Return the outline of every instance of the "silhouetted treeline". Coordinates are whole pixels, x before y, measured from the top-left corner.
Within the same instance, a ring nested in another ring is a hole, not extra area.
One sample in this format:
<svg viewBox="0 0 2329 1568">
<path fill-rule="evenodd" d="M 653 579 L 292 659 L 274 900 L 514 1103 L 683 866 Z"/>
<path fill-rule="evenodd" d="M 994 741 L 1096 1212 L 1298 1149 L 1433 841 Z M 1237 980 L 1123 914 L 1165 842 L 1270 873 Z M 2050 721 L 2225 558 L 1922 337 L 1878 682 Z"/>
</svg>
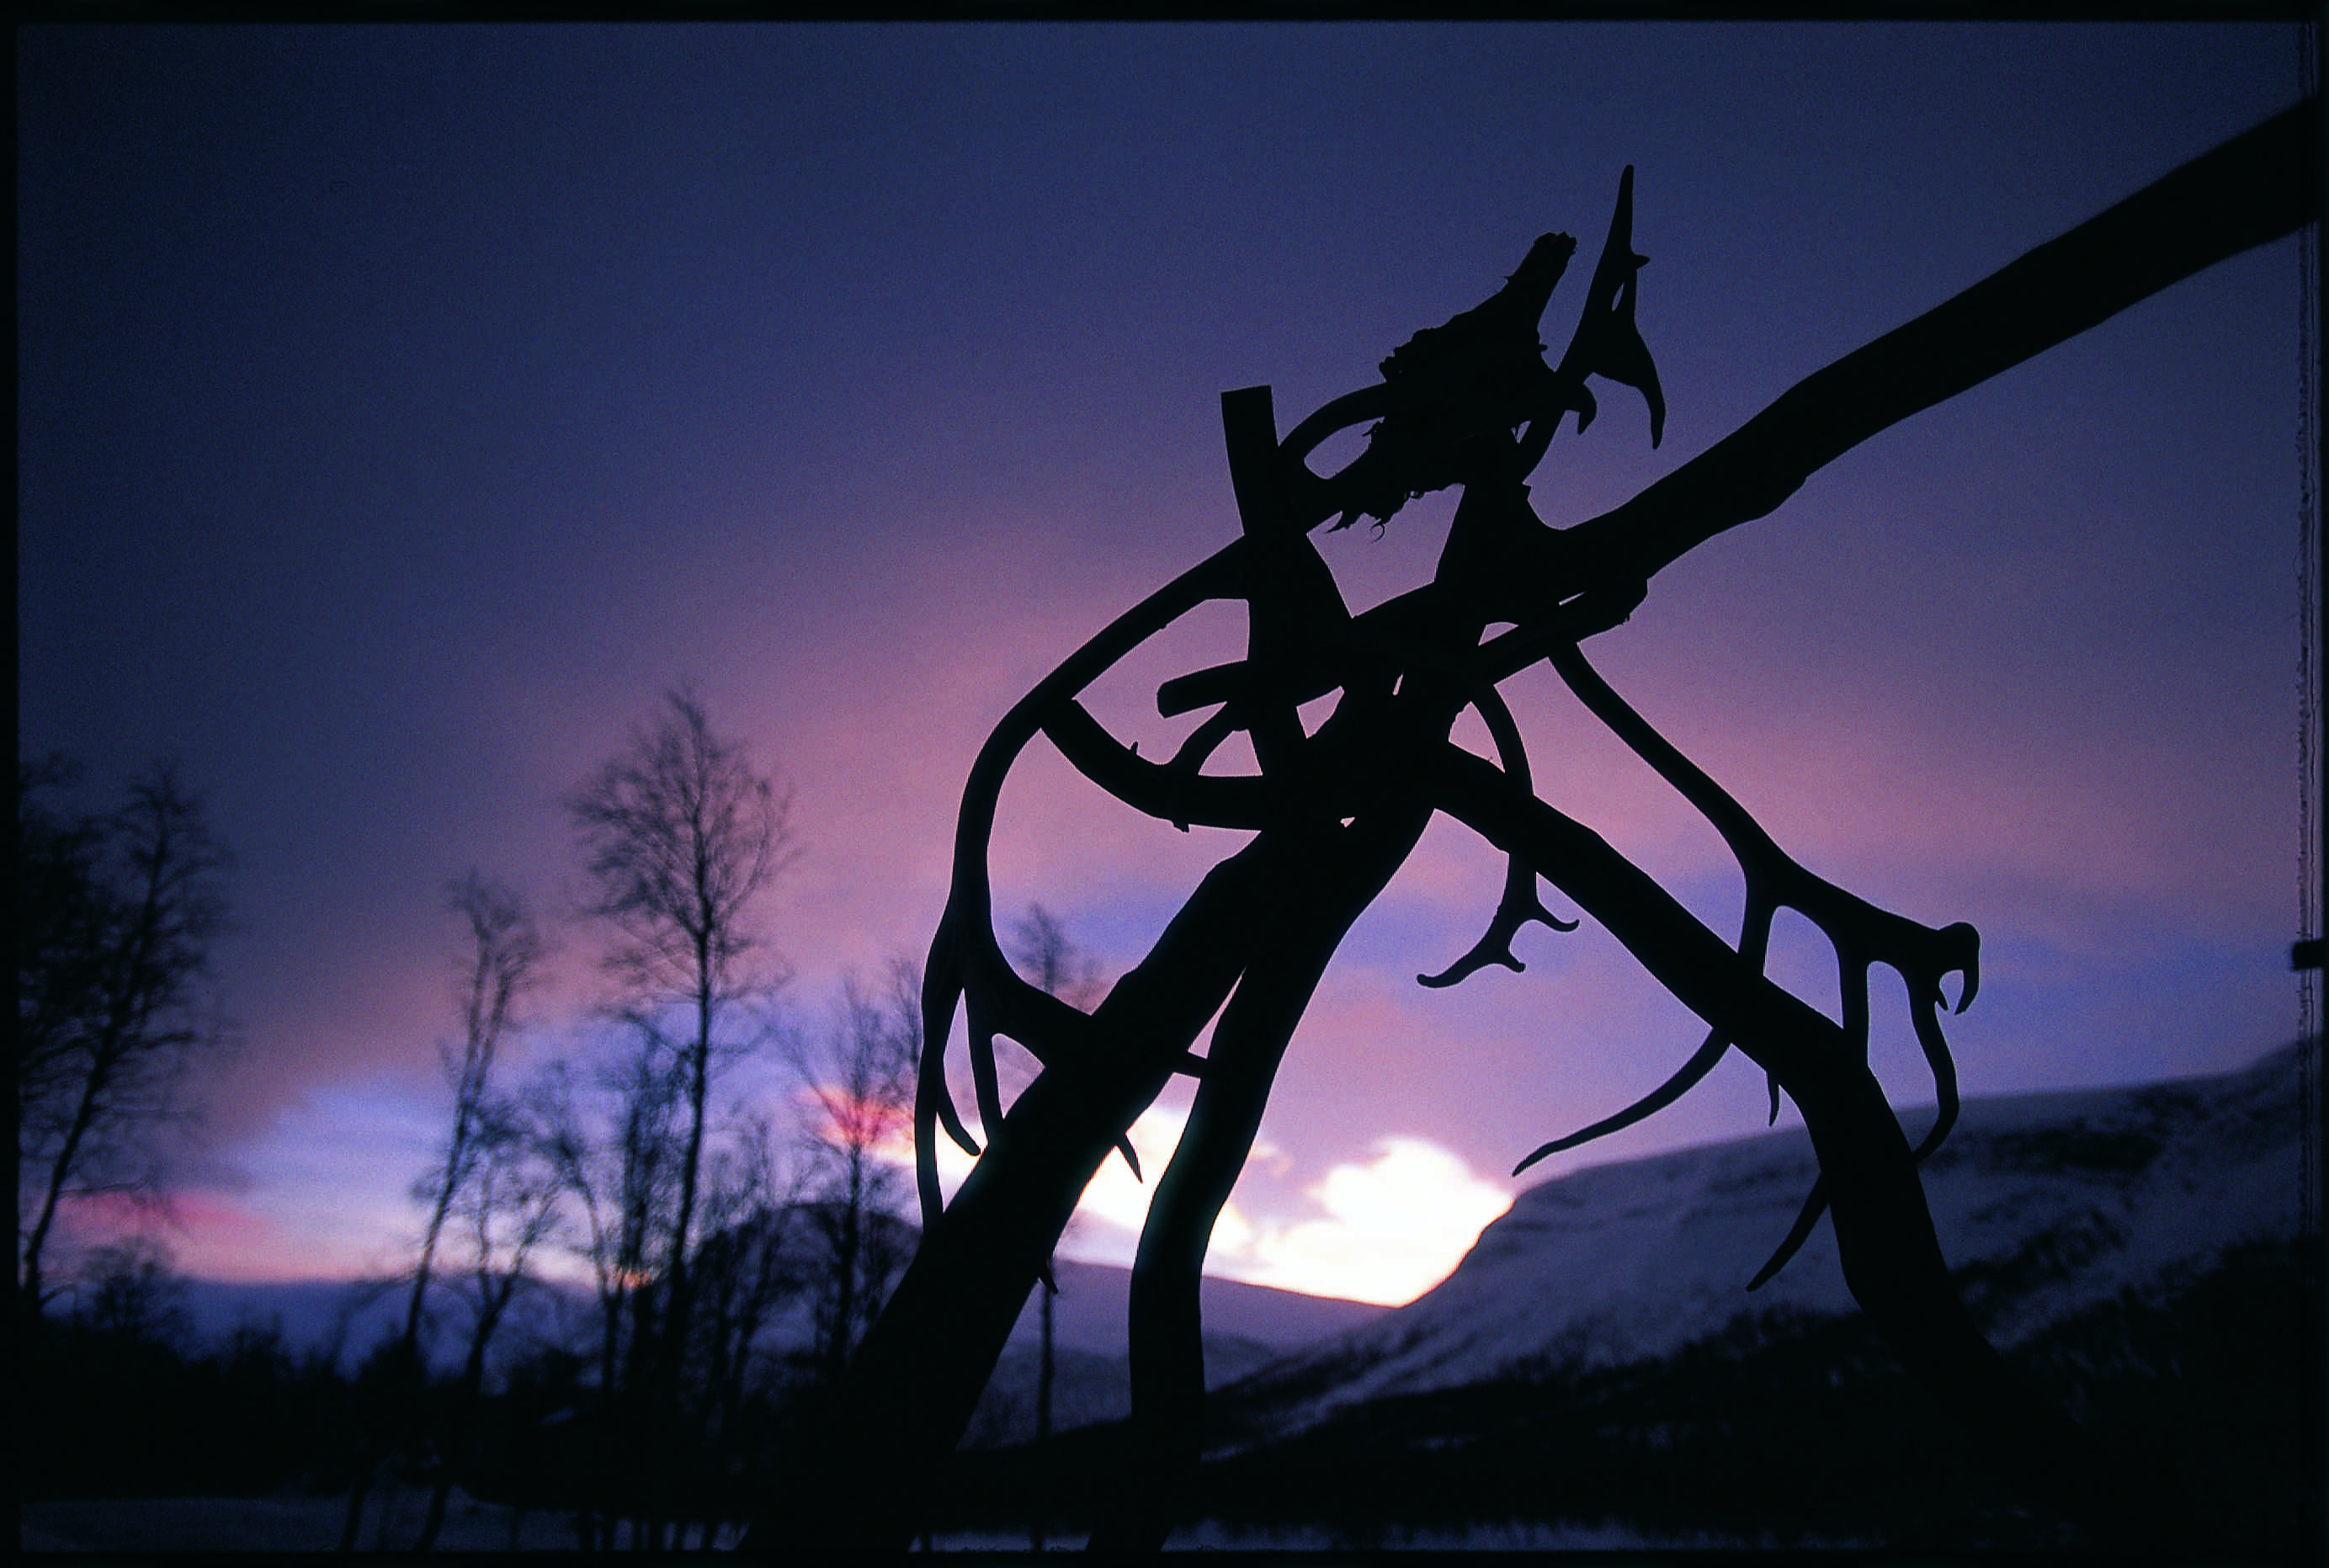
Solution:
<svg viewBox="0 0 2329 1568">
<path fill-rule="evenodd" d="M 330 1486 L 349 1448 L 355 1382 L 337 1369 L 328 1350 L 288 1346 L 279 1324 L 245 1324 L 214 1344 L 197 1344 L 171 1304 L 171 1281 L 149 1268 L 139 1308 L 127 1312 L 85 1309 L 49 1323 L 40 1355 L 24 1359 L 18 1390 L 16 1475 L 23 1497 L 252 1496 L 296 1485 Z"/>
<path fill-rule="evenodd" d="M 643 1470 L 640 1449 L 623 1427 L 627 1393 L 598 1385 L 597 1325 L 585 1314 L 569 1319 L 566 1335 L 527 1334 L 512 1341 L 486 1375 L 473 1379 L 467 1365 L 407 1364 L 394 1327 L 351 1365 L 338 1343 L 292 1344 L 279 1320 L 245 1322 L 207 1339 L 194 1334 L 165 1252 L 146 1242 L 114 1248 L 86 1274 L 74 1309 L 52 1316 L 41 1355 L 24 1358 L 18 1386 L 18 1490 L 24 1498 L 343 1496 L 367 1464 L 382 1467 L 381 1481 L 422 1490 L 454 1485 L 479 1500 L 571 1516 L 578 1546 L 628 1542 L 632 1533 L 608 1527 L 658 1506 L 690 1522 L 741 1516 L 741 1480 L 780 1462 L 788 1446 L 811 1440 L 826 1364 L 813 1337 L 721 1347 L 720 1332 L 734 1333 L 735 1294 L 722 1260 L 765 1246 L 792 1258 L 802 1280 L 830 1218 L 807 1206 L 754 1220 L 781 1235 L 719 1234 L 702 1249 L 710 1299 L 680 1385 L 678 1405 L 699 1440 L 672 1459 Z M 379 1454 L 376 1434 L 396 1422 L 427 1435 L 426 1450 Z M 910 1251 L 911 1229 L 890 1220 L 884 1245 Z M 391 1407 L 419 1407 L 391 1420 Z"/>
</svg>

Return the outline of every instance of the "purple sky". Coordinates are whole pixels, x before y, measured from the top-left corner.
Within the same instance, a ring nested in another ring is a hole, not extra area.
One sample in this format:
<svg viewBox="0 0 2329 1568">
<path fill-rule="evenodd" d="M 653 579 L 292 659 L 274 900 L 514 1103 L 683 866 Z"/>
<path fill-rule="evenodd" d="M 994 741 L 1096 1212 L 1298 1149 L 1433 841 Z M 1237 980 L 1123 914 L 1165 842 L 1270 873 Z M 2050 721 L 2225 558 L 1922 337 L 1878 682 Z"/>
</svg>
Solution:
<svg viewBox="0 0 2329 1568">
<path fill-rule="evenodd" d="M 795 781 L 806 856 L 767 906 L 798 1020 L 820 1019 L 842 972 L 925 946 L 942 902 L 956 794 L 980 739 L 1021 692 L 1111 616 L 1234 534 L 1218 394 L 1269 383 L 1282 425 L 1359 384 L 1404 337 L 1484 298 L 1547 229 L 1598 248 L 1622 167 L 1636 165 L 1641 321 L 1672 407 L 1662 449 L 1623 388 L 1537 471 L 1535 505 L 1555 524 L 1592 516 L 1713 443 L 1800 378 L 2297 99 L 2301 40 L 2293 26 L 1663 25 L 37 28 L 19 32 L 20 747 L 73 751 L 107 786 L 157 752 L 177 757 L 240 856 L 222 973 L 248 1044 L 208 1089 L 210 1151 L 184 1168 L 179 1256 L 200 1272 L 284 1277 L 384 1265 L 416 1222 L 402 1195 L 441 1117 L 434 1045 L 453 1026 L 443 882 L 475 864 L 568 911 L 580 864 L 556 802 L 684 676 L 726 729 Z M 1668 569 L 1629 624 L 1590 646 L 1601 671 L 1814 870 L 1910 917 L 1982 929 L 1981 999 L 1949 1029 L 1969 1093 L 2229 1069 L 2296 1034 L 2298 250 L 2289 239 L 2228 261 L 1842 458 L 1776 513 Z M 1526 971 L 1419 989 L 1485 928 L 1501 864 L 1445 819 L 1347 941 L 1294 1046 L 1213 1267 L 1308 1290 L 1402 1299 L 1444 1272 L 1512 1190 L 1514 1159 L 1658 1083 L 1702 1033 L 1600 930 L 1522 938 Z M 1008 789 L 994 855 L 998 907 L 1040 898 L 1120 973 L 1233 836 L 1174 833 L 1114 808 L 1038 743 Z M 1721 842 L 1538 670 L 1507 683 L 1545 797 L 1598 827 L 1728 936 L 1740 887 Z M 1154 716 L 1155 681 L 1240 651 L 1239 618 L 1220 605 L 1111 676 L 1093 707 L 1149 755 L 1191 724 Z M 1528 1176 L 1759 1129 L 1761 1077 L 1736 1057 L 1680 1107 Z M 1323 543 L 1355 609 L 1429 574 L 1447 497 Z M 598 981 L 574 930 L 529 1053 L 574 1049 Z M 1877 1068 L 1904 1104 L 1930 1098 L 1890 972 L 1879 978 Z M 1132 1210 L 1111 1167 L 1069 1250 L 1128 1259 Z M 1834 980 L 1799 925 L 1773 969 L 1831 1009 Z M 1543 333 L 1565 344 L 1589 267 L 1556 291 Z M 1141 1133 L 1161 1160 L 1183 1091 Z"/>
</svg>

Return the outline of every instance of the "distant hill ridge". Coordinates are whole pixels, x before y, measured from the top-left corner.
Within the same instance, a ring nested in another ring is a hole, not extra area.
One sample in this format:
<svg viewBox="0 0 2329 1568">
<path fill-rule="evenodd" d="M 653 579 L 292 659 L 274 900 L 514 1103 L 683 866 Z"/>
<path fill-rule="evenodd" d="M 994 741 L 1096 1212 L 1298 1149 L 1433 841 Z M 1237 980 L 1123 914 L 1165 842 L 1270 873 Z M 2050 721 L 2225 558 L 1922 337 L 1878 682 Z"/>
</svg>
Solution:
<svg viewBox="0 0 2329 1568">
<path fill-rule="evenodd" d="M 196 1337 L 216 1343 L 243 1323 L 260 1327 L 279 1319 L 287 1346 L 296 1354 L 337 1346 L 341 1365 L 351 1370 L 372 1348 L 401 1327 L 409 1296 L 409 1282 L 333 1280 L 254 1283 L 193 1279 L 184 1299 Z M 1241 1374 L 1305 1343 L 1363 1324 L 1384 1311 L 1380 1306 L 1207 1277 L 1200 1286 L 1205 1325 L 1220 1378 Z M 1128 1269 L 1061 1259 L 1056 1271 L 1061 1292 L 1053 1300 L 1058 1348 L 1102 1360 L 1118 1360 L 1127 1353 Z M 522 1295 L 496 1346 L 504 1357 L 542 1341 L 578 1334 L 593 1316 L 591 1292 L 584 1286 L 552 1282 L 544 1290 Z M 432 1282 L 429 1307 L 440 1325 L 430 1339 L 430 1360 L 442 1371 L 458 1368 L 467 1318 L 456 1285 Z M 1040 1341 L 1040 1311 L 1032 1293 L 1005 1351 L 1033 1353 Z M 797 1309 L 777 1325 L 771 1338 L 806 1337 L 806 1326 Z"/>
</svg>

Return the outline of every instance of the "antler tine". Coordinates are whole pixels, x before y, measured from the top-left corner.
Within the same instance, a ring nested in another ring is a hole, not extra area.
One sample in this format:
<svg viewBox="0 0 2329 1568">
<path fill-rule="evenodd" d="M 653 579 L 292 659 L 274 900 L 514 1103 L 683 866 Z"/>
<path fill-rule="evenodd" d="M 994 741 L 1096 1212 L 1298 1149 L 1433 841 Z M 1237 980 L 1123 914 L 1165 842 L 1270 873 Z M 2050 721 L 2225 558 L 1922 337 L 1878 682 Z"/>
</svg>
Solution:
<svg viewBox="0 0 2329 1568">
<path fill-rule="evenodd" d="M 1655 369 L 1633 318 L 1637 270 L 1649 259 L 1633 250 L 1631 236 L 1634 169 L 1629 164 L 1623 171 L 1610 226 L 1575 332 L 1555 372 L 1555 381 L 1566 395 L 1573 391 L 1581 432 L 1592 420 L 1596 403 L 1584 385 L 1587 376 L 1598 375 L 1641 391 L 1649 407 L 1653 447 L 1661 442 L 1665 408 Z M 1543 450 L 1533 430 L 1530 445 L 1538 456 Z M 1555 415 L 1541 439 L 1549 442 Z"/>
</svg>

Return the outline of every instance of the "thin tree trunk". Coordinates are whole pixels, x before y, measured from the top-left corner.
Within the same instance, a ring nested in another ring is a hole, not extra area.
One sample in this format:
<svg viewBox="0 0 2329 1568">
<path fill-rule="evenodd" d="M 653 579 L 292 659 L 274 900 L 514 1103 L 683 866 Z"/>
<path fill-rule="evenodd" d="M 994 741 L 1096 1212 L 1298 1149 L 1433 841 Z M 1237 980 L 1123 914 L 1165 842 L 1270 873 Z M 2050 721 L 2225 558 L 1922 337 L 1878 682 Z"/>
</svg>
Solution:
<svg viewBox="0 0 2329 1568">
<path fill-rule="evenodd" d="M 352 1482 L 338 1549 L 344 1552 L 355 1551 L 364 1509 L 379 1466 L 405 1434 L 426 1378 L 426 1370 L 419 1357 L 415 1340 L 401 1337 L 385 1372 L 384 1407 L 380 1415 L 381 1425 L 366 1434 L 360 1445 L 354 1476 Z"/>
<path fill-rule="evenodd" d="M 1050 1478 L 1052 1403 L 1055 1370 L 1054 1356 L 1054 1297 L 1056 1282 L 1057 1251 L 1047 1259 L 1044 1280 L 1040 1284 L 1041 1344 L 1037 1400 L 1037 1426 L 1034 1471 L 1035 1489 L 1031 1517 L 1030 1538 L 1032 1551 L 1045 1551 L 1045 1518 L 1051 1497 Z"/>
<path fill-rule="evenodd" d="M 78 1150 L 95 1118 L 99 1095 L 109 1074 L 109 1066 L 101 1060 L 94 1066 L 61 1148 L 51 1169 L 38 1217 L 26 1242 L 23 1294 L 27 1323 L 39 1321 L 43 1310 L 42 1254 Z"/>
<path fill-rule="evenodd" d="M 469 1111 L 466 1104 L 457 1108 L 456 1129 L 443 1175 L 427 1224 L 403 1329 L 403 1338 L 408 1348 L 416 1345 L 420 1322 L 423 1313 L 426 1290 L 432 1276 L 434 1256 L 458 1185 L 458 1175 L 466 1151 Z"/>
<path fill-rule="evenodd" d="M 633 1550 L 644 1550 L 654 1505 L 653 1493 L 655 1454 L 649 1430 L 657 1397 L 656 1368 L 658 1320 L 652 1289 L 643 1286 L 634 1288 L 631 1294 L 633 1323 L 629 1357 L 630 1366 L 623 1404 L 627 1418 L 613 1439 L 622 1456 L 619 1468 Z"/>
<path fill-rule="evenodd" d="M 364 1506 L 372 1485 L 376 1458 L 368 1448 L 360 1459 L 344 1514 L 343 1531 L 337 1549 L 343 1553 L 354 1551 L 361 1525 Z"/>
<path fill-rule="evenodd" d="M 417 1553 L 429 1553 L 440 1531 L 454 1478 L 453 1453 L 456 1444 L 472 1435 L 469 1430 L 476 1418 L 486 1365 L 487 1346 L 516 1289 L 518 1276 L 514 1270 L 498 1288 L 489 1280 L 480 1280 L 479 1313 L 455 1401 L 455 1406 L 424 1524 L 413 1550 Z"/>
<path fill-rule="evenodd" d="M 142 1039 L 152 1016 L 154 978 L 151 967 L 163 902 L 163 886 L 171 860 L 168 817 L 157 813 L 156 833 L 127 956 L 122 962 L 117 987 L 108 1006 L 104 1029 L 91 1052 L 90 1072 L 73 1122 L 49 1177 L 39 1218 L 25 1247 L 25 1299 L 31 1318 L 38 1320 L 43 1305 L 39 1294 L 41 1255 L 80 1148 L 100 1108 L 102 1097 L 132 1043 Z"/>
<path fill-rule="evenodd" d="M 146 975 L 159 913 L 161 855 L 157 849 L 155 873 L 149 877 L 133 940 L 132 955 L 124 966 L 119 989 L 108 1008 L 104 1032 L 91 1051 L 90 1072 L 65 1140 L 50 1172 L 39 1216 L 25 1246 L 25 1300 L 32 1318 L 37 1320 L 44 1305 L 40 1296 L 41 1256 L 80 1149 L 101 1107 L 102 1099 L 124 1054 L 127 1043 L 142 1034 L 150 1015 L 145 997 Z"/>
<path fill-rule="evenodd" d="M 705 939 L 697 938 L 696 1041 L 691 1053 L 689 1087 L 690 1129 L 681 1175 L 681 1194 L 673 1231 L 669 1292 L 663 1334 L 664 1346 L 651 1426 L 662 1440 L 655 1446 L 653 1488 L 657 1513 L 649 1522 L 647 1550 L 661 1550 L 666 1523 L 672 1516 L 682 1457 L 675 1451 L 679 1428 L 680 1391 L 692 1307 L 688 1242 L 697 1195 L 705 1129 L 712 1008 L 710 953 Z"/>
<path fill-rule="evenodd" d="M 845 1157 L 849 1162 L 834 1270 L 835 1295 L 830 1340 L 826 1347 L 825 1378 L 828 1389 L 838 1389 L 849 1360 L 851 1326 L 856 1311 L 856 1286 L 861 1264 L 862 1237 L 858 1222 L 861 1197 L 859 1176 L 860 1154 L 853 1148 Z"/>
<path fill-rule="evenodd" d="M 621 1510 L 619 1492 L 614 1485 L 622 1458 L 618 1440 L 621 1403 L 627 1391 L 621 1381 L 619 1355 L 622 1318 L 636 1287 L 627 1287 L 619 1271 L 606 1299 L 608 1316 L 601 1344 L 600 1422 L 590 1443 L 599 1491 L 599 1528 L 602 1548 L 612 1552 Z"/>
</svg>

